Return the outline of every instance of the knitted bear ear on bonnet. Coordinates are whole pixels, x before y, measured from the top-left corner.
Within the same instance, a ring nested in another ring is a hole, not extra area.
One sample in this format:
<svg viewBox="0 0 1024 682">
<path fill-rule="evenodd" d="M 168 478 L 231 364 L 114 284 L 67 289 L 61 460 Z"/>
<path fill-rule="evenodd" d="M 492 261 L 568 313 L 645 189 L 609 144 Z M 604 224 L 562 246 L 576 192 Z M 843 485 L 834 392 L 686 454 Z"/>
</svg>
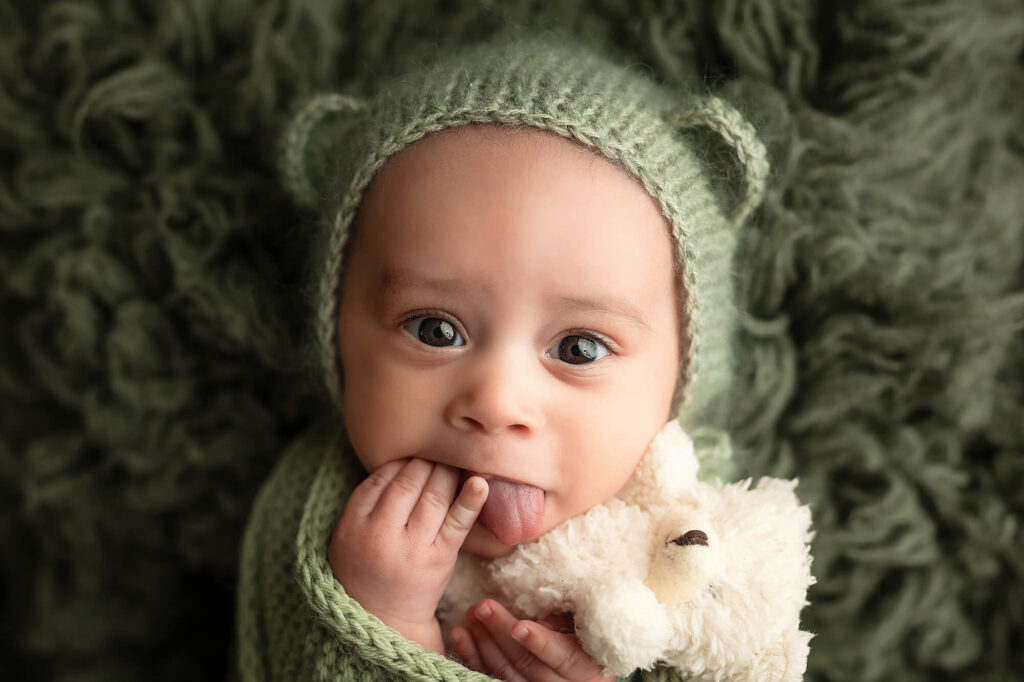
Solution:
<svg viewBox="0 0 1024 682">
<path fill-rule="evenodd" d="M 735 108 L 713 95 L 669 92 L 636 67 L 617 64 L 565 39 L 533 38 L 500 41 L 458 48 L 385 84 L 372 100 L 340 93 L 314 95 L 292 117 L 282 138 L 281 161 L 284 184 L 299 205 L 322 212 L 322 228 L 315 242 L 309 288 L 316 308 L 309 350 L 338 411 L 343 405 L 337 346 L 337 327 L 343 251 L 367 186 L 392 156 L 422 137 L 447 128 L 474 123 L 531 126 L 563 135 L 601 154 L 635 178 L 657 202 L 672 231 L 680 296 L 681 354 L 672 411 L 686 429 L 723 427 L 728 412 L 724 399 L 732 386 L 736 317 L 733 266 L 737 230 L 761 201 L 769 169 L 766 151 L 752 127 Z M 726 145 L 731 154 L 707 153 L 709 135 Z"/>
</svg>

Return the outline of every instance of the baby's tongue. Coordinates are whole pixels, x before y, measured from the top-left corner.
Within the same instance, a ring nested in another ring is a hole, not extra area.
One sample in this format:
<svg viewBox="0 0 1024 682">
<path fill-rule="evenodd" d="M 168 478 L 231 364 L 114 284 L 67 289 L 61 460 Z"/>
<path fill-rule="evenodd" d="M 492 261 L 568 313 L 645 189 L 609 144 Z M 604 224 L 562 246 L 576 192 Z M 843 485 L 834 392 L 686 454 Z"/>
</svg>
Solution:
<svg viewBox="0 0 1024 682">
<path fill-rule="evenodd" d="M 489 493 L 479 517 L 480 522 L 492 532 L 500 542 L 509 546 L 518 544 L 536 535 L 539 531 L 542 523 L 545 505 L 544 493 L 542 489 L 528 484 L 517 483 L 501 479 L 488 479 Z"/>
</svg>

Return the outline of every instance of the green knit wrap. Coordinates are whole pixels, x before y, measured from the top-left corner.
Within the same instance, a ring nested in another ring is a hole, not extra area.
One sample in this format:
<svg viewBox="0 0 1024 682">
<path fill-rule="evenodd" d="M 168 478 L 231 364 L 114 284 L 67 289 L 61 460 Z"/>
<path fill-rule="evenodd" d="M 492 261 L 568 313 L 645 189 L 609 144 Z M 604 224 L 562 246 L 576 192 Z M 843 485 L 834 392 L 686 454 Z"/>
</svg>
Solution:
<svg viewBox="0 0 1024 682">
<path fill-rule="evenodd" d="M 577 45 L 557 44 L 549 39 L 528 39 L 468 47 L 442 56 L 432 65 L 390 81 L 371 102 L 339 93 L 314 97 L 297 112 L 284 138 L 282 154 L 286 185 L 301 203 L 324 210 L 328 219 L 317 246 L 315 345 L 333 403 L 342 408 L 337 345 L 337 323 L 344 249 L 367 187 L 391 157 L 429 133 L 476 122 L 535 127 L 562 135 L 595 150 L 636 178 L 656 201 L 671 228 L 680 280 L 681 357 L 672 409 L 686 429 L 723 425 L 728 412 L 725 400 L 732 382 L 736 311 L 732 266 L 737 228 L 761 200 L 768 169 L 766 151 L 749 124 L 729 105 L 713 96 L 669 94 L 635 66 L 620 66 Z M 706 154 L 708 133 L 724 141 L 732 154 Z M 712 177 L 739 177 L 737 185 L 713 186 Z"/>
</svg>

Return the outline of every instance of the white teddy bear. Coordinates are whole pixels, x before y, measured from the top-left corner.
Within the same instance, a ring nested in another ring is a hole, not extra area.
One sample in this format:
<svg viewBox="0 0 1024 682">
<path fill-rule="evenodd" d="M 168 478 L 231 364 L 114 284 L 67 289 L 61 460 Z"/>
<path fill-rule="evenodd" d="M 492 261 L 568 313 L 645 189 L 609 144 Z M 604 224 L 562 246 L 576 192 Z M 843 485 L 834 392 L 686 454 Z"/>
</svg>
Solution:
<svg viewBox="0 0 1024 682">
<path fill-rule="evenodd" d="M 468 607 L 487 596 L 505 604 L 517 617 L 536 619 L 555 613 L 573 612 L 577 635 L 584 649 L 610 674 L 623 676 L 664 663 L 695 680 L 802 680 L 812 634 L 799 630 L 799 615 L 814 579 L 810 571 L 811 514 L 795 495 L 796 482 L 764 477 L 751 489 L 749 480 L 718 486 L 699 481 L 693 443 L 676 421 L 670 421 L 655 438 L 628 483 L 615 498 L 555 528 L 504 557 L 489 561 L 460 557 L 437 614 L 446 633 L 460 622 Z"/>
</svg>

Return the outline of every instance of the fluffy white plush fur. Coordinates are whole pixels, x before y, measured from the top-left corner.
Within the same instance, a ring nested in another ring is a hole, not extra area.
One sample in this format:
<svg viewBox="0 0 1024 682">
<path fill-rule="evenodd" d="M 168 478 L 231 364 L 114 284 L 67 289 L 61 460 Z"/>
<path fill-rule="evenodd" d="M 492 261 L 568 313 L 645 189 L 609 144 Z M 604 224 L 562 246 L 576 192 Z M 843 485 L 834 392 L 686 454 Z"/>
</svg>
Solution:
<svg viewBox="0 0 1024 682">
<path fill-rule="evenodd" d="M 796 482 L 763 477 L 753 489 L 750 480 L 717 486 L 699 481 L 692 441 L 674 420 L 657 435 L 627 485 L 613 499 L 557 527 L 506 556 L 489 562 L 460 557 L 438 613 L 445 632 L 460 622 L 467 607 L 488 596 L 506 605 L 521 618 L 539 618 L 553 613 L 573 612 L 577 634 L 585 650 L 611 674 L 625 676 L 637 669 L 650 669 L 661 662 L 696 680 L 801 680 L 812 634 L 799 630 L 799 615 L 814 579 L 810 571 L 811 514 L 795 495 Z"/>
</svg>

